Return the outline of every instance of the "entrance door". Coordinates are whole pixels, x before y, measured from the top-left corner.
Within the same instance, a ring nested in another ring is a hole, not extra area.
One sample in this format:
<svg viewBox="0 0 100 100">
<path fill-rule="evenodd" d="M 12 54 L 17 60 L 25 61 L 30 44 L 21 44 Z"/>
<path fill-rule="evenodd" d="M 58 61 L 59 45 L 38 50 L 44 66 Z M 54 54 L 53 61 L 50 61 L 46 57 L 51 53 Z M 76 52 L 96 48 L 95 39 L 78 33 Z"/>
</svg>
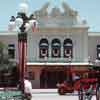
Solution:
<svg viewBox="0 0 100 100">
<path fill-rule="evenodd" d="M 47 87 L 50 88 L 56 88 L 56 85 L 57 83 L 65 80 L 65 76 L 64 71 L 48 71 L 47 74 Z"/>
<path fill-rule="evenodd" d="M 56 88 L 56 84 L 59 82 L 64 81 L 66 77 L 64 70 L 55 70 L 51 69 L 53 70 L 45 70 L 45 75 L 42 71 L 42 75 L 40 77 L 40 87 L 42 88 L 46 88 L 44 87 L 49 88 Z"/>
</svg>

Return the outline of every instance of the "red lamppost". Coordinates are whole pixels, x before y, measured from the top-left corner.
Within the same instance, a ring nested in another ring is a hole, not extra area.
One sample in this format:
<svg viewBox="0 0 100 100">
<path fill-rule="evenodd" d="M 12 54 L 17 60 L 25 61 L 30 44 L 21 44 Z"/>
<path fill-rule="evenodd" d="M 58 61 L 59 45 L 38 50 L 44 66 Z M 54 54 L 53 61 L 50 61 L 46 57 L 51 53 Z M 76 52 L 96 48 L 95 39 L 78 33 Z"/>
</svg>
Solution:
<svg viewBox="0 0 100 100">
<path fill-rule="evenodd" d="M 33 31 L 36 25 L 36 19 L 34 15 L 33 14 L 28 17 L 26 14 L 27 10 L 28 7 L 26 3 L 22 3 L 20 6 L 20 10 L 17 14 L 17 15 L 16 19 L 13 15 L 10 20 L 9 29 L 12 31 L 15 27 L 16 26 L 17 26 L 19 30 L 18 35 L 18 47 L 19 61 L 20 76 L 21 86 L 22 91 L 24 94 L 24 78 L 26 66 L 26 61 L 27 47 L 27 33 L 30 28 L 32 28 Z"/>
</svg>

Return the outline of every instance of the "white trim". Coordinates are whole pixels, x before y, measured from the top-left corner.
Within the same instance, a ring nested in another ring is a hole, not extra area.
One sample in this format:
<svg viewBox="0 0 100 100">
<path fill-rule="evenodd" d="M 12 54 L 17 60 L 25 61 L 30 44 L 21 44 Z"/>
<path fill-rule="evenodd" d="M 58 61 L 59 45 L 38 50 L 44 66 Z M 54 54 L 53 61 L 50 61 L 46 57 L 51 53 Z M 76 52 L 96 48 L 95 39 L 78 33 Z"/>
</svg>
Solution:
<svg viewBox="0 0 100 100">
<path fill-rule="evenodd" d="M 27 62 L 27 65 L 94 65 L 91 63 L 87 63 L 89 62 L 83 63 L 85 62 L 74 63 L 68 62 L 70 63 L 58 63 L 60 62 L 56 63 L 52 63 L 46 62 L 41 63 L 31 62 Z"/>
<path fill-rule="evenodd" d="M 12 32 L 8 31 L 1 31 L 0 34 L 0 36 L 7 36 L 14 35 L 14 36 L 18 35 L 18 32 L 16 31 L 10 31 Z"/>
<path fill-rule="evenodd" d="M 88 32 L 88 36 L 100 36 L 100 32 Z"/>
</svg>

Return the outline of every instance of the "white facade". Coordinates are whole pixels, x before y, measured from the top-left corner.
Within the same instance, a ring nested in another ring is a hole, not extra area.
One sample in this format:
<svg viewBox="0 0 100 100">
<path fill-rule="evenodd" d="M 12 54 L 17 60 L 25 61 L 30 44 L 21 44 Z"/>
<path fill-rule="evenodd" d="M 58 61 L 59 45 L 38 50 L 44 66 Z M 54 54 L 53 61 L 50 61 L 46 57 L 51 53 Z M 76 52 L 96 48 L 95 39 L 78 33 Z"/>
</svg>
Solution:
<svg viewBox="0 0 100 100">
<path fill-rule="evenodd" d="M 86 60 L 88 57 L 88 43 L 87 45 L 88 41 L 88 31 L 87 33 L 86 29 L 82 29 L 81 31 L 83 32 L 81 34 L 80 29 L 75 29 L 75 31 L 70 33 L 65 31 L 66 32 L 50 32 L 46 33 L 48 32 L 44 33 L 41 32 L 37 33 L 39 32 L 35 33 L 35 32 L 30 34 L 30 36 L 28 36 L 28 59 L 29 61 L 33 61 L 34 63 L 34 59 L 35 60 L 39 61 L 40 60 L 39 55 L 39 43 L 42 38 L 47 38 L 49 42 L 49 46 L 51 43 L 52 39 L 56 38 L 60 39 L 61 43 L 62 47 L 61 45 L 61 49 L 63 52 L 63 41 L 67 38 L 68 38 L 72 39 L 74 47 L 73 45 L 73 61 L 75 62 L 79 61 L 80 62 L 86 62 Z M 51 53 L 51 47 L 49 48 L 50 50 L 48 60 L 54 60 L 49 56 L 51 55 L 50 51 Z M 64 61 L 63 54 L 60 55 L 63 57 L 59 58 L 58 59 L 58 60 L 62 60 L 63 59 Z M 71 30 L 73 30 L 72 28 Z"/>
<path fill-rule="evenodd" d="M 81 21 L 78 16 L 78 13 L 70 8 L 67 4 L 62 4 L 63 8 L 64 8 L 64 12 L 61 12 L 59 8 L 52 8 L 51 12 L 49 13 L 47 10 L 48 6 L 49 5 L 45 4 L 43 7 L 45 6 L 45 7 L 44 9 L 40 9 L 40 10 L 35 12 L 37 16 L 38 26 L 38 30 L 35 32 L 30 31 L 28 34 L 28 62 L 41 61 L 41 59 L 39 57 L 39 43 L 42 38 L 46 38 L 48 41 L 50 46 L 49 47 L 49 54 L 48 61 L 56 60 L 57 61 L 66 61 L 66 60 L 63 56 L 63 43 L 65 39 L 70 38 L 72 40 L 73 44 L 73 57 L 72 62 L 88 62 L 88 27 L 85 22 L 86 21 Z M 51 42 L 55 37 L 61 41 L 61 57 L 59 58 L 53 59 L 51 56 Z M 45 15 L 44 13 L 45 11 Z M 37 14 L 38 12 L 38 16 Z M 49 14 L 46 14 L 47 13 Z"/>
<path fill-rule="evenodd" d="M 3 31 L 5 32 L 0 32 L 0 42 L 4 43 L 6 47 L 4 51 L 6 53 L 8 53 L 7 49 L 8 47 L 8 45 L 13 44 L 15 45 L 15 56 L 14 61 L 15 59 L 18 63 L 18 42 L 17 33 L 15 32 L 11 32 Z"/>
</svg>

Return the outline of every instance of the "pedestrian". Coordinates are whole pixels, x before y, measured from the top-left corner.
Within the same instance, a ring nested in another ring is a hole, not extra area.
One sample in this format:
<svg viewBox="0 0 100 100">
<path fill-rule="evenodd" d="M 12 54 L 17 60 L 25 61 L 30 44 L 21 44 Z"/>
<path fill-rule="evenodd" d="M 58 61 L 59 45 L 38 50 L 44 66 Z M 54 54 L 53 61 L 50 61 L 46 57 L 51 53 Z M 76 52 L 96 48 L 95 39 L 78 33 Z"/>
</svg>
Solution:
<svg viewBox="0 0 100 100">
<path fill-rule="evenodd" d="M 86 93 L 86 97 L 84 97 L 88 100 L 91 100 L 93 92 L 93 85 L 91 83 L 90 86 L 87 90 Z"/>
<path fill-rule="evenodd" d="M 26 100 L 32 100 L 32 84 L 29 78 L 29 77 L 28 73 L 26 76 L 25 74 L 24 85 L 24 91 Z"/>
<path fill-rule="evenodd" d="M 73 76 L 73 81 L 76 81 L 80 79 L 80 76 L 79 75 L 74 73 Z"/>
</svg>

